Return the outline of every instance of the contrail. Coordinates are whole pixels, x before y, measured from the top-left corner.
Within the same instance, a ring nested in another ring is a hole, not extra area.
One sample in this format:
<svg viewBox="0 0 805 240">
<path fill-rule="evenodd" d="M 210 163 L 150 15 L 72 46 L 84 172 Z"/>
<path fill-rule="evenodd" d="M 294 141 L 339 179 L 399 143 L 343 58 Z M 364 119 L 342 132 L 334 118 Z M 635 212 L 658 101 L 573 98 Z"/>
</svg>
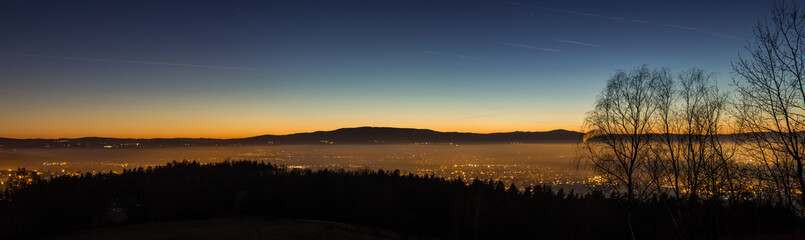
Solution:
<svg viewBox="0 0 805 240">
<path fill-rule="evenodd" d="M 748 41 L 748 39 L 744 38 L 721 33 L 712 31 L 704 30 L 694 27 L 678 25 L 670 24 L 659 23 L 643 20 L 611 16 L 587 13 L 567 10 L 551 8 L 537 6 L 540 10 L 557 12 L 562 13 L 574 15 L 600 18 L 609 19 L 615 21 L 623 21 L 651 25 L 684 30 L 691 31 L 708 34 L 721 37 L 733 39 L 737 40 Z"/>
<path fill-rule="evenodd" d="M 716 36 L 726 38 L 744 41 L 748 41 L 748 39 L 736 36 L 721 33 L 712 31 L 705 30 L 694 27 L 671 24 L 659 23 L 650 21 L 620 17 L 603 15 L 583 12 L 574 11 L 562 9 L 551 8 L 535 5 L 524 4 L 517 2 L 513 2 L 503 1 L 505 3 L 513 5 L 530 7 L 540 9 L 538 10 L 555 12 L 573 15 L 591 17 L 607 19 L 614 21 L 621 21 L 657 26 L 682 30 L 697 32 Z"/>
<path fill-rule="evenodd" d="M 275 69 L 253 68 L 235 67 L 227 66 L 209 65 L 205 65 L 181 63 L 160 62 L 144 61 L 120 60 L 111 59 L 89 58 L 72 57 L 58 56 L 42 55 L 20 54 L 12 54 L 0 53 L 0 55 L 5 56 L 30 57 L 33 58 L 45 58 L 49 59 L 68 60 L 88 61 L 97 62 L 120 63 L 155 65 L 168 66 L 189 67 L 196 68 L 219 69 L 225 70 L 246 71 L 254 71 L 269 72 L 280 71 Z"/>
<path fill-rule="evenodd" d="M 561 50 L 554 49 L 548 48 L 538 47 L 524 44 L 512 43 L 503 43 L 503 44 L 515 47 L 530 49 L 538 50 L 542 51 L 553 52 L 561 52 Z"/>
<path fill-rule="evenodd" d="M 588 43 L 583 42 L 566 40 L 558 39 L 553 39 L 554 41 L 566 43 L 578 45 L 593 47 L 600 47 L 600 45 Z"/>
</svg>

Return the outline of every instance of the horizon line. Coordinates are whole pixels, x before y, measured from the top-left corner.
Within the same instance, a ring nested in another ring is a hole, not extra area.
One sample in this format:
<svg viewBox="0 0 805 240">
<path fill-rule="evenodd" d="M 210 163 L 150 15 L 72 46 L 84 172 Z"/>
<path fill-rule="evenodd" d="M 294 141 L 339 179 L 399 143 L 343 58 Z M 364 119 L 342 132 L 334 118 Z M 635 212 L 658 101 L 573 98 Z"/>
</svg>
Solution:
<svg viewBox="0 0 805 240">
<path fill-rule="evenodd" d="M 325 130 L 305 131 L 283 134 L 273 134 L 269 133 L 243 137 L 220 138 L 210 137 L 153 137 L 149 138 L 143 137 L 108 137 L 94 136 L 72 137 L 62 137 L 50 138 L 44 137 L 22 138 L 8 137 L 0 136 L 0 139 L 10 139 L 29 140 L 44 139 L 42 140 L 51 139 L 71 139 L 94 138 L 126 139 L 210 139 L 229 140 L 265 136 L 285 136 L 297 134 L 301 134 L 321 132 L 330 132 L 345 129 L 370 128 L 380 128 L 403 129 L 423 130 L 427 130 L 442 133 L 454 133 L 477 134 L 488 134 L 511 133 L 536 133 L 545 132 L 564 131 L 582 133 L 584 132 L 559 128 L 550 130 L 540 131 L 524 131 L 520 130 L 499 132 L 480 132 L 458 131 L 442 131 L 426 128 L 400 127 L 369 126 L 368 126 L 360 126 L 356 127 L 345 127 L 329 130 Z"/>
</svg>

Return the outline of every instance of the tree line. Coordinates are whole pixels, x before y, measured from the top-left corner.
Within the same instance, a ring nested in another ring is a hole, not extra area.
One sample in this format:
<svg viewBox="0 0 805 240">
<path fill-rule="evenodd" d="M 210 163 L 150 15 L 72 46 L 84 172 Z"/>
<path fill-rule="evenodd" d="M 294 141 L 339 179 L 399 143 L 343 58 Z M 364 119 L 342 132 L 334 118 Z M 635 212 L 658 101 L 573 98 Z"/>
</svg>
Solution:
<svg viewBox="0 0 805 240">
<path fill-rule="evenodd" d="M 383 170 L 374 171 L 312 170 L 291 169 L 267 163 L 246 161 L 204 164 L 189 162 L 176 162 L 153 168 L 127 170 L 120 174 L 106 173 L 56 177 L 9 191 L 0 202 L 0 232 L 11 239 L 22 238 L 42 238 L 112 224 L 130 224 L 243 215 L 263 216 L 267 219 L 313 219 L 350 223 L 369 228 L 393 230 L 412 238 L 427 236 L 445 239 L 504 239 L 527 238 L 558 239 L 628 239 L 626 208 L 631 207 L 635 221 L 631 228 L 637 237 L 649 239 L 674 239 L 678 238 L 670 218 L 662 217 L 669 207 L 676 210 L 675 199 L 668 195 L 659 195 L 631 205 L 618 193 L 607 194 L 598 191 L 582 194 L 540 186 L 522 188 L 488 180 L 448 180 L 434 176 L 423 176 Z M 684 205 L 691 210 L 689 236 L 695 238 L 723 238 L 783 236 L 789 238 L 801 233 L 802 219 L 766 200 L 736 200 L 728 206 L 717 201 L 703 201 Z"/>
</svg>

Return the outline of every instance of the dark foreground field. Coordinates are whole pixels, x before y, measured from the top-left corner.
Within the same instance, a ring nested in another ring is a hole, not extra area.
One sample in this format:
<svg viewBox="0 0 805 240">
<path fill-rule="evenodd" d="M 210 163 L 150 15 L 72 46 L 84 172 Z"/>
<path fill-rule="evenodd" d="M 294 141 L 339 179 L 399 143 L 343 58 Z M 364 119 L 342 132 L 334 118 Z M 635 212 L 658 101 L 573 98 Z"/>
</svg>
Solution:
<svg viewBox="0 0 805 240">
<path fill-rule="evenodd" d="M 381 230 L 342 223 L 311 220 L 279 220 L 254 217 L 225 217 L 212 219 L 179 221 L 101 227 L 51 238 L 55 240 L 137 240 L 146 239 L 157 240 L 180 239 L 238 239 L 242 240 L 275 239 L 279 240 L 290 239 L 306 240 L 333 239 L 374 240 L 415 239 L 436 239 L 431 237 L 419 236 L 406 236 L 396 232 L 387 230 Z"/>
<path fill-rule="evenodd" d="M 148 239 L 245 238 L 257 239 L 268 235 L 293 239 L 320 238 L 321 234 L 333 239 L 417 238 L 423 236 L 445 239 L 631 239 L 627 216 L 627 203 L 618 196 L 609 196 L 597 191 L 581 195 L 541 186 L 522 189 L 497 182 L 449 180 L 431 176 L 404 175 L 387 171 L 361 172 L 292 170 L 269 164 L 241 161 L 201 165 L 196 163 L 172 163 L 162 167 L 130 170 L 123 173 L 60 177 L 7 192 L 0 204 L 0 230 L 4 239 L 69 238 L 93 238 L 104 239 L 108 237 Z M 803 239 L 803 221 L 791 211 L 778 207 L 762 198 L 722 200 L 714 199 L 683 203 L 664 196 L 658 196 L 632 205 L 632 224 L 637 239 Z"/>
</svg>

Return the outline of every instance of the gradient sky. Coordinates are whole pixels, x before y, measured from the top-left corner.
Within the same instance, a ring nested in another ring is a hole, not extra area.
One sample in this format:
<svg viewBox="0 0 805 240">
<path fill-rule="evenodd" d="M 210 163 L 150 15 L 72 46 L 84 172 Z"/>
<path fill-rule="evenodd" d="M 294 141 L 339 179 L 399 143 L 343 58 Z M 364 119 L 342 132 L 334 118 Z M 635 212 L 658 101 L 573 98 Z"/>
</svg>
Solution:
<svg viewBox="0 0 805 240">
<path fill-rule="evenodd" d="M 558 129 L 579 130 L 584 114 L 593 107 L 594 98 L 617 68 L 627 70 L 643 63 L 679 71 L 695 66 L 717 73 L 718 81 L 726 87 L 731 80 L 730 61 L 737 58 L 751 38 L 753 26 L 770 12 L 771 4 L 766 0 L 750 1 L 492 1 L 217 1 L 106 1 L 19 1 L 0 2 L 0 137 L 27 138 L 85 137 L 90 136 L 147 138 L 156 137 L 200 137 L 229 138 L 335 129 L 343 127 L 374 126 L 425 128 L 443 131 L 478 132 L 539 131 Z"/>
</svg>

